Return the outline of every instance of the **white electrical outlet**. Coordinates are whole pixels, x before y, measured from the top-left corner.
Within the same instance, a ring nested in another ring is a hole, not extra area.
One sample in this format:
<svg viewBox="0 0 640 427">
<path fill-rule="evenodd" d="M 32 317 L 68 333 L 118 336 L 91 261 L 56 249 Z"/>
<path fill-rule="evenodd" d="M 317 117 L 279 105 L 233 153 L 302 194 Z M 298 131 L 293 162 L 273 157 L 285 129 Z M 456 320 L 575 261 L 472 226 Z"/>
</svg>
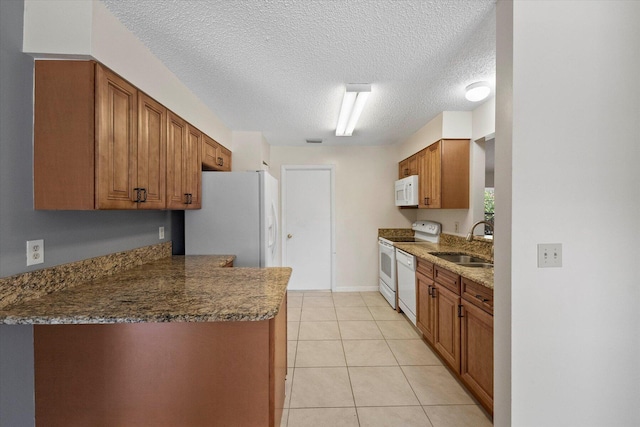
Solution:
<svg viewBox="0 0 640 427">
<path fill-rule="evenodd" d="M 554 243 L 552 244 L 538 244 L 538 268 L 558 267 L 562 267 L 562 244 L 558 243 Z"/>
<path fill-rule="evenodd" d="M 455 224 L 455 233 L 459 233 L 459 222 L 456 221 Z"/>
<path fill-rule="evenodd" d="M 165 236 L 164 227 L 160 226 L 162 227 L 159 227 L 159 239 L 161 240 L 165 238 Z"/>
<path fill-rule="evenodd" d="M 44 263 L 44 239 L 37 240 L 27 241 L 27 252 L 26 250 L 27 258 L 27 266 Z"/>
</svg>

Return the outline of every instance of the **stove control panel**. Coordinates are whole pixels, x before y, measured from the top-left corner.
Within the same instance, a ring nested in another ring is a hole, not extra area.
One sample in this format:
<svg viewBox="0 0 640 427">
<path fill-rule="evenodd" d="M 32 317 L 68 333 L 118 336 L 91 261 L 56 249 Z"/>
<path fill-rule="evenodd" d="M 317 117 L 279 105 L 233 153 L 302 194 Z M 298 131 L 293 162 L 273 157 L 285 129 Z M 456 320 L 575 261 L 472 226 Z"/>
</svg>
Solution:
<svg viewBox="0 0 640 427">
<path fill-rule="evenodd" d="M 412 228 L 414 231 L 414 235 L 417 240 L 425 241 L 433 243 L 439 243 L 439 239 L 441 230 L 441 224 L 433 221 L 420 220 L 413 223 Z"/>
<path fill-rule="evenodd" d="M 422 221 L 417 221 L 413 223 L 412 228 L 415 231 L 432 235 L 439 235 L 441 230 L 441 224 L 436 222 L 431 221 L 421 220 Z"/>
</svg>

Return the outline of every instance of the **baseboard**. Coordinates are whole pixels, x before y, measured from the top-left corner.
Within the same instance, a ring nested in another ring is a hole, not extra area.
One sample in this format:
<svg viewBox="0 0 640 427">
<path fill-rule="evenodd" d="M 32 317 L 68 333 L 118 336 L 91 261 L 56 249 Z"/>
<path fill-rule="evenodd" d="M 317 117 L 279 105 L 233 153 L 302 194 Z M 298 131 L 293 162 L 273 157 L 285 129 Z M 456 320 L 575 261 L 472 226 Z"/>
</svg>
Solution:
<svg viewBox="0 0 640 427">
<path fill-rule="evenodd" d="M 333 290 L 333 292 L 339 293 L 340 292 L 368 292 L 379 291 L 379 286 L 352 286 L 350 287 L 339 287 Z"/>
</svg>

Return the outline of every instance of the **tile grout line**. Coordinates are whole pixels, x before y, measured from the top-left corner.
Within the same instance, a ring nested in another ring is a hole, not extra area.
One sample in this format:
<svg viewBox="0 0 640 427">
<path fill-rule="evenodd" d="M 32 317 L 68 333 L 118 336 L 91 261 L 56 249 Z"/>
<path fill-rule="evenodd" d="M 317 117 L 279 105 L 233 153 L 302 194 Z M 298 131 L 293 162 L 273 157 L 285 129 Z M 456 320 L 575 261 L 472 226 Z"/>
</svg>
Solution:
<svg viewBox="0 0 640 427">
<path fill-rule="evenodd" d="M 344 341 L 337 314 L 337 310 L 335 310 L 335 302 L 333 299 L 333 292 L 332 294 L 332 303 L 334 307 L 334 310 L 336 314 L 336 321 L 338 325 L 338 328 L 343 355 L 345 362 L 345 367 L 349 381 L 349 385 L 353 402 L 354 411 L 356 415 L 356 421 L 358 426 L 360 426 L 359 416 L 358 414 L 356 401 L 352 383 L 351 376 L 344 346 Z"/>
<path fill-rule="evenodd" d="M 420 337 L 395 338 L 391 337 L 387 338 L 382 331 L 377 319 L 373 316 L 372 307 L 377 307 L 368 305 L 365 300 L 365 305 L 376 326 L 381 334 L 387 348 L 390 352 L 396 363 L 410 387 L 418 403 L 417 405 L 376 405 L 370 406 L 366 405 L 360 407 L 411 407 L 420 406 L 427 419 L 432 427 L 436 427 L 433 423 L 426 411 L 426 407 L 440 407 L 444 406 L 457 407 L 477 407 L 478 405 L 474 403 L 458 404 L 441 404 L 423 405 L 418 398 L 416 391 L 407 376 L 398 358 L 389 345 L 389 341 L 398 340 L 420 340 Z M 353 406 L 341 407 L 334 408 L 345 408 L 354 407 L 356 414 L 356 422 L 360 425 L 358 406 L 355 400 L 355 395 L 351 378 L 350 367 L 347 360 L 346 351 L 344 345 L 345 340 L 340 329 L 340 321 L 337 315 L 337 308 L 333 299 L 334 293 L 329 293 L 331 298 L 333 311 L 335 315 L 335 320 L 338 327 L 338 333 L 349 381 L 353 402 Z M 293 398 L 293 380 L 297 367 L 297 357 L 300 329 L 298 329 L 298 335 L 296 340 L 291 340 L 296 343 L 296 359 L 292 368 L 292 382 L 291 393 Z M 287 426 L 291 415 L 291 399 L 289 399 L 289 407 L 287 408 Z M 329 409 L 327 408 L 313 407 L 305 408 L 294 408 L 297 409 Z M 304 294 L 300 309 L 302 318 L 302 310 L 304 307 Z M 414 365 L 417 366 L 439 366 L 437 365 Z M 386 365 L 382 366 L 369 366 L 372 367 L 389 367 Z M 301 317 L 298 324 L 302 323 Z M 403 365 L 406 366 L 415 366 L 413 365 Z M 359 294 L 362 299 L 362 293 Z M 406 321 L 406 319 L 399 319 Z"/>
</svg>

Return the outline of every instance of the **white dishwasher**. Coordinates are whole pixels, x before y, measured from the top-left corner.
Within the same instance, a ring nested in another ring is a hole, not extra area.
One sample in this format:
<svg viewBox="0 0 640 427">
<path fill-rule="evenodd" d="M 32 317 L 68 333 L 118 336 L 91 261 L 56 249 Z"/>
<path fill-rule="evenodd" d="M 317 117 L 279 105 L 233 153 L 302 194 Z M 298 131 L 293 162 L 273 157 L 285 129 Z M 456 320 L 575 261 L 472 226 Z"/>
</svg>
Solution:
<svg viewBox="0 0 640 427">
<path fill-rule="evenodd" d="M 414 256 L 396 248 L 397 279 L 399 306 L 405 314 L 415 326 L 416 322 L 416 287 L 415 280 L 416 260 Z"/>
</svg>

